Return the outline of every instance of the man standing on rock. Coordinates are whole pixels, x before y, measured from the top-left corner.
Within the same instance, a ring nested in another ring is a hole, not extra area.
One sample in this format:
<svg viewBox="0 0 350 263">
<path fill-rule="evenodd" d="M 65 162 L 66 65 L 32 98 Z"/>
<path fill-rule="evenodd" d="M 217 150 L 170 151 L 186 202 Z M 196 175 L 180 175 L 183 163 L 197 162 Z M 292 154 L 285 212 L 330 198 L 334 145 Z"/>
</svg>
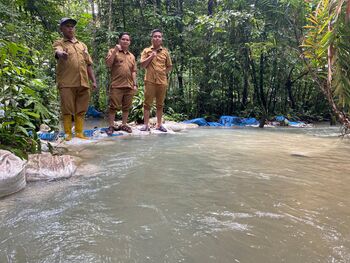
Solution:
<svg viewBox="0 0 350 263">
<path fill-rule="evenodd" d="M 116 110 L 122 110 L 122 125 L 115 129 L 124 131 L 131 133 L 132 129 L 127 125 L 129 110 L 132 105 L 132 100 L 137 90 L 137 80 L 136 76 L 137 70 L 136 61 L 134 55 L 129 50 L 131 39 L 129 33 L 124 32 L 119 35 L 119 40 L 115 47 L 109 50 L 106 59 L 106 64 L 111 70 L 111 80 L 110 93 L 109 112 L 108 117 L 109 127 L 107 130 L 107 135 L 112 135 L 114 130 L 115 130 L 114 123 Z"/>
<path fill-rule="evenodd" d="M 83 135 L 84 118 L 88 107 L 90 96 L 90 85 L 89 80 L 91 81 L 93 89 L 96 90 L 96 81 L 92 66 L 92 60 L 88 52 L 87 46 L 82 42 L 77 40 L 75 36 L 75 26 L 78 22 L 71 18 L 62 18 L 60 21 L 60 30 L 63 34 L 63 38 L 54 42 L 53 46 L 55 54 L 55 58 L 57 59 L 56 78 L 61 101 L 61 109 L 63 117 L 63 122 L 65 134 L 65 140 L 68 141 L 72 139 L 72 116 L 74 116 L 75 126 L 75 137 L 83 139 L 88 139 Z"/>
<path fill-rule="evenodd" d="M 168 132 L 162 125 L 162 119 L 164 103 L 167 88 L 168 84 L 168 78 L 167 74 L 171 71 L 172 67 L 172 62 L 168 50 L 162 46 L 163 38 L 162 31 L 158 29 L 154 29 L 151 33 L 151 39 L 152 45 L 149 47 L 144 49 L 141 55 L 141 66 L 146 69 L 144 81 L 145 88 L 144 95 L 144 125 L 141 129 L 141 131 L 149 131 L 149 124 L 150 110 L 153 103 L 154 97 L 156 100 L 156 114 L 157 120 L 156 129 L 163 132 Z"/>
</svg>

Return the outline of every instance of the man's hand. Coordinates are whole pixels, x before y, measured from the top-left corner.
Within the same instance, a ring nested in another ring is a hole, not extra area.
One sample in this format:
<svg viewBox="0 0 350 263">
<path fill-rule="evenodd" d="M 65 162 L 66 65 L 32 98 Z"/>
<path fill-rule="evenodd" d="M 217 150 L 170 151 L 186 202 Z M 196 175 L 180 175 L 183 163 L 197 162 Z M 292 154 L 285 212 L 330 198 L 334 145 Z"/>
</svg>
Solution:
<svg viewBox="0 0 350 263">
<path fill-rule="evenodd" d="M 147 52 L 147 56 L 148 55 L 142 62 L 141 60 L 141 67 L 143 68 L 147 68 L 154 58 L 155 57 L 157 56 L 157 51 L 155 50 L 154 49 L 151 53 Z"/>
<path fill-rule="evenodd" d="M 68 56 L 68 54 L 67 50 L 63 51 L 56 51 L 56 54 L 58 58 L 63 58 L 61 59 L 67 60 Z"/>
<path fill-rule="evenodd" d="M 92 88 L 94 92 L 97 90 L 97 86 L 96 82 L 93 82 L 92 84 Z"/>
<path fill-rule="evenodd" d="M 120 51 L 122 51 L 122 49 L 120 45 L 118 44 L 116 44 L 115 48 Z"/>
<path fill-rule="evenodd" d="M 153 51 L 152 52 L 150 56 L 152 57 L 155 57 L 157 55 L 157 51 L 155 50 Z"/>
</svg>

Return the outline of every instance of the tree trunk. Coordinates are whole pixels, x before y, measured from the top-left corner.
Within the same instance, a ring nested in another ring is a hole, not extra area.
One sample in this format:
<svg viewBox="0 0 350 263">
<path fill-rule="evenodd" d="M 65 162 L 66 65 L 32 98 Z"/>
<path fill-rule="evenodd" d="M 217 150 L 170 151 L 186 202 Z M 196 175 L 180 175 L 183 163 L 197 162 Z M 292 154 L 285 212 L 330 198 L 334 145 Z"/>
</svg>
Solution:
<svg viewBox="0 0 350 263">
<path fill-rule="evenodd" d="M 234 95 L 233 97 L 234 78 L 232 72 L 229 77 L 229 79 L 227 95 L 229 102 L 228 100 L 228 105 L 227 110 L 228 108 L 228 114 L 232 114 L 233 112 L 234 107 L 233 104 Z"/>
<path fill-rule="evenodd" d="M 143 9 L 143 5 L 141 0 L 139 0 L 138 3 L 138 4 L 140 15 L 142 19 L 141 22 L 144 18 Z"/>
<path fill-rule="evenodd" d="M 259 87 L 256 74 L 257 75 L 255 67 L 255 63 L 254 62 L 251 58 L 250 49 L 248 53 L 247 51 L 247 58 L 249 62 L 250 66 L 251 77 L 252 79 L 254 90 L 253 99 L 253 103 L 258 102 L 259 105 L 261 105 L 261 99 L 260 101 L 259 91 L 258 87 Z"/>
<path fill-rule="evenodd" d="M 176 27 L 178 31 L 179 36 L 179 40 L 178 44 L 180 52 L 178 59 L 176 62 L 178 71 L 177 70 L 178 88 L 179 90 L 178 93 L 180 99 L 183 100 L 184 91 L 183 74 L 185 62 L 184 63 L 184 58 L 185 54 L 182 52 L 185 50 L 183 36 L 183 28 L 184 30 L 183 22 L 182 17 L 183 19 L 183 1 L 181 0 L 179 2 L 178 0 L 177 12 L 180 16 L 181 17 L 181 21 L 177 21 L 176 23 Z M 167 0 L 167 4 L 171 5 L 169 0 Z M 170 10 L 170 5 L 169 8 Z"/>
<path fill-rule="evenodd" d="M 350 121 L 348 117 L 344 112 L 339 109 L 335 102 L 333 98 L 333 95 L 331 91 L 330 85 L 327 83 L 326 82 L 322 88 L 322 92 L 323 91 L 333 111 L 333 112 L 338 119 L 343 125 L 342 134 L 345 135 L 349 134 L 350 130 Z"/>
<path fill-rule="evenodd" d="M 126 23 L 125 10 L 125 4 L 124 0 L 122 0 L 122 5 L 121 9 L 123 22 L 123 30 L 126 31 L 127 31 L 126 27 Z"/>
<path fill-rule="evenodd" d="M 109 0 L 108 13 L 108 30 L 110 33 L 113 29 L 112 18 L 112 1 L 114 0 Z M 112 44 L 110 43 L 109 43 L 110 45 Z"/>
<path fill-rule="evenodd" d="M 241 107 L 241 111 L 243 111 L 246 109 L 248 98 L 248 94 L 249 80 L 248 82 L 249 74 L 248 76 L 249 68 L 249 62 L 248 55 L 248 51 L 245 47 L 244 52 L 245 56 L 244 57 L 244 68 L 242 69 L 243 71 L 243 85 L 242 98 Z"/>
<path fill-rule="evenodd" d="M 211 16 L 213 15 L 214 5 L 214 0 L 208 0 L 208 15 Z"/>
<path fill-rule="evenodd" d="M 259 74 L 259 83 L 256 76 L 256 72 L 254 62 L 249 57 L 251 67 L 252 77 L 255 91 L 257 100 L 258 100 L 258 105 L 259 105 L 262 112 L 260 119 L 259 123 L 260 121 L 259 127 L 262 128 L 264 127 L 267 117 L 266 98 L 264 92 L 264 85 L 263 81 L 264 73 L 264 57 L 262 53 L 260 57 Z"/>
<path fill-rule="evenodd" d="M 166 12 L 169 13 L 171 8 L 171 0 L 166 0 Z"/>
<path fill-rule="evenodd" d="M 263 54 L 261 54 L 260 57 L 259 78 L 259 95 L 262 107 L 266 114 L 268 110 L 267 107 L 267 102 L 266 97 L 264 91 L 264 73 L 265 59 Z"/>
<path fill-rule="evenodd" d="M 155 12 L 160 15 L 162 14 L 161 4 L 161 0 L 156 0 Z"/>
<path fill-rule="evenodd" d="M 259 120 L 259 128 L 264 128 L 264 126 L 266 123 L 267 118 L 265 114 L 263 114 Z"/>
<path fill-rule="evenodd" d="M 93 18 L 92 43 L 91 43 L 93 51 L 93 60 L 96 62 L 98 62 L 98 54 L 96 38 L 96 31 L 97 17 L 95 9 L 95 2 L 94 0 L 90 0 L 92 13 Z M 96 81 L 97 85 L 97 89 L 94 95 L 93 96 L 93 104 L 95 107 L 95 108 L 99 110 L 100 108 L 99 100 L 100 96 L 99 91 L 99 76 L 98 72 L 95 72 Z"/>
<path fill-rule="evenodd" d="M 287 79 L 285 83 L 285 87 L 287 92 L 290 103 L 291 108 L 294 110 L 296 106 L 295 103 L 294 97 L 292 91 L 292 83 L 293 83 L 291 79 L 291 76 L 294 68 L 292 68 L 289 73 L 287 77 Z"/>
</svg>

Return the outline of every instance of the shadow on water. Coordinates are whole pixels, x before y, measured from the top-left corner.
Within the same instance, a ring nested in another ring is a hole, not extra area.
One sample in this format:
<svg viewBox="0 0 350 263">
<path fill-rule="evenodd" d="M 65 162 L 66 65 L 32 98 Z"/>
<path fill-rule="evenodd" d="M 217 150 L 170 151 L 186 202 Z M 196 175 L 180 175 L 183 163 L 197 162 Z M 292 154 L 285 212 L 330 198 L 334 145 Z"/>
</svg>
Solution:
<svg viewBox="0 0 350 263">
<path fill-rule="evenodd" d="M 78 153 L 82 159 L 78 172 L 83 175 L 70 180 L 56 182 L 31 184 L 23 191 L 0 201 L 0 262 L 326 262 L 350 262 L 350 187 L 350 144 L 336 136 L 338 128 L 322 128 L 306 129 L 197 129 L 174 135 L 119 138 L 104 143 L 89 146 Z"/>
</svg>

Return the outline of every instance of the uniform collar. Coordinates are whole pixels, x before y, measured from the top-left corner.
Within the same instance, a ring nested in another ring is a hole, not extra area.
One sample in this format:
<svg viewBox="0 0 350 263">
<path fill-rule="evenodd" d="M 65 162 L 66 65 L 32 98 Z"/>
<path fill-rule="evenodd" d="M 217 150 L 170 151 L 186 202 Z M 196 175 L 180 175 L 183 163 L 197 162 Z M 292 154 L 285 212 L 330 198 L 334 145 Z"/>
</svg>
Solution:
<svg viewBox="0 0 350 263">
<path fill-rule="evenodd" d="M 162 50 L 163 48 L 161 45 L 158 49 L 158 50 Z M 154 50 L 153 44 L 150 48 L 152 49 L 150 50 Z"/>
<path fill-rule="evenodd" d="M 63 40 L 65 42 L 70 42 L 74 44 L 74 43 L 78 43 L 79 41 L 75 38 L 71 40 L 68 39 L 64 37 Z"/>
<path fill-rule="evenodd" d="M 125 54 L 130 54 L 129 50 L 125 51 L 123 50 L 119 50 L 119 52 L 121 52 Z"/>
</svg>

